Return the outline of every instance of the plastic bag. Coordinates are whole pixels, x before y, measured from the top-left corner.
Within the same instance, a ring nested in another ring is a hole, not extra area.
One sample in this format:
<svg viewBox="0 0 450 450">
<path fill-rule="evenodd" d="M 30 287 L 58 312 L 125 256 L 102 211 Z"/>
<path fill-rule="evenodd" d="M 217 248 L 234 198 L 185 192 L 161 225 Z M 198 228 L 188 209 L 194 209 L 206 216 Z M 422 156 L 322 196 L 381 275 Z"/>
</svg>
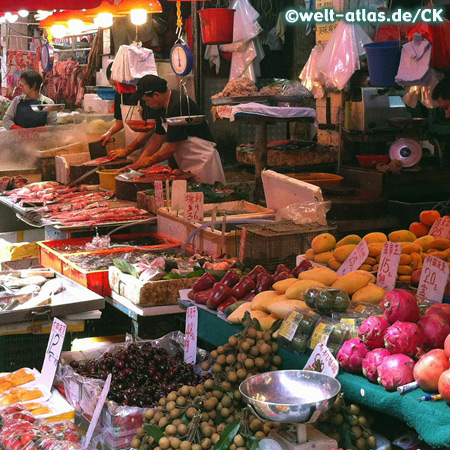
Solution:
<svg viewBox="0 0 450 450">
<path fill-rule="evenodd" d="M 325 91 L 322 85 L 320 72 L 318 70 L 318 62 L 323 52 L 324 47 L 320 44 L 317 44 L 312 50 L 310 55 L 306 63 L 299 76 L 301 80 L 303 85 L 313 94 L 315 98 L 321 98 L 325 95 Z"/>
<path fill-rule="evenodd" d="M 331 208 L 331 201 L 325 201 L 323 202 L 297 203 L 289 205 L 277 211 L 276 217 L 276 221 L 291 220 L 298 224 L 312 224 L 327 225 L 326 214 Z"/>
<path fill-rule="evenodd" d="M 433 109 L 439 106 L 437 102 L 432 99 L 432 94 L 434 89 L 437 84 L 444 76 L 442 73 L 440 73 L 433 69 L 431 69 L 429 73 L 429 78 L 427 81 L 425 86 L 411 86 L 406 89 L 403 98 L 403 102 L 408 106 L 412 108 L 416 107 L 419 100 L 426 108 Z"/>
<path fill-rule="evenodd" d="M 245 42 L 250 40 L 257 36 L 262 30 L 261 26 L 258 24 L 257 20 L 259 17 L 259 13 L 252 6 L 248 0 L 236 0 L 231 2 L 229 8 L 235 10 L 233 28 L 233 45 L 241 41 Z M 225 50 L 228 51 L 235 51 L 233 50 Z"/>
<path fill-rule="evenodd" d="M 383 24 L 379 26 L 377 31 L 375 35 L 374 42 L 381 42 L 388 41 L 399 40 L 403 41 L 407 39 L 407 30 L 404 24 L 398 25 L 393 25 Z"/>
<path fill-rule="evenodd" d="M 346 340 L 350 339 L 350 331 L 348 325 L 339 321 L 325 317 L 322 317 L 316 324 L 316 326 L 309 342 L 309 347 L 311 350 L 315 350 L 316 345 L 322 342 L 326 345 L 334 356 L 336 356 L 340 347 Z"/>
</svg>

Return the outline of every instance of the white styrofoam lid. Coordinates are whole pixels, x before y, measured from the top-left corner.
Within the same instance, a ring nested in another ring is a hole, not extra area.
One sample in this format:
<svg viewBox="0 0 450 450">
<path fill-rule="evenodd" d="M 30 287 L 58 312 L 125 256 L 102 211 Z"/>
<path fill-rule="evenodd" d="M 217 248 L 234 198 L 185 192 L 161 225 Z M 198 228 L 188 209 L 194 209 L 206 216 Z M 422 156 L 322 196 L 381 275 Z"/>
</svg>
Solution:
<svg viewBox="0 0 450 450">
<path fill-rule="evenodd" d="M 308 203 L 318 201 L 323 201 L 322 193 L 320 187 L 293 178 L 276 172 L 271 170 L 266 170 L 261 173 L 267 206 L 267 208 L 277 211 L 285 207 L 295 203 Z"/>
</svg>

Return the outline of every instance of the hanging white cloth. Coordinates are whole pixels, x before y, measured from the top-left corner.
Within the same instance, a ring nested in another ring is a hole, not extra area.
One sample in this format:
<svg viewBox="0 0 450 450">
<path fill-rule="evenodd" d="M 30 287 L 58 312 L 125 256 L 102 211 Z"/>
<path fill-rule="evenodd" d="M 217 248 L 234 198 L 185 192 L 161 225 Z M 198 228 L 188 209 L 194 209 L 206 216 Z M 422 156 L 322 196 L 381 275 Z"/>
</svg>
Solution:
<svg viewBox="0 0 450 450">
<path fill-rule="evenodd" d="M 113 80 L 123 83 L 130 84 L 136 84 L 137 80 L 148 74 L 157 75 L 156 61 L 152 50 L 142 47 L 140 44 L 134 43 L 129 46 L 125 45 L 120 46 L 115 58 L 112 68 L 111 76 Z"/>
</svg>

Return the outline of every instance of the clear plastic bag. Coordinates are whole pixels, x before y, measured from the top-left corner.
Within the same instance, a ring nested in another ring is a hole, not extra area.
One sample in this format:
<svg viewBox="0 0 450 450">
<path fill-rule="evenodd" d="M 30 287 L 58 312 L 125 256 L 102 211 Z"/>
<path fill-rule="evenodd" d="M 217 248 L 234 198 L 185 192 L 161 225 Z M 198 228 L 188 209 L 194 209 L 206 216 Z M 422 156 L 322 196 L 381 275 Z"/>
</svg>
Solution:
<svg viewBox="0 0 450 450">
<path fill-rule="evenodd" d="M 429 77 L 425 86 L 411 86 L 405 89 L 405 93 L 403 97 L 403 101 L 408 107 L 414 108 L 417 106 L 417 102 L 421 102 L 424 106 L 430 109 L 433 109 L 439 106 L 437 102 L 432 99 L 432 94 L 434 89 L 437 84 L 444 76 L 443 74 L 433 69 L 431 69 L 429 73 Z"/>
<path fill-rule="evenodd" d="M 298 224 L 312 224 L 327 225 L 326 214 L 331 208 L 331 201 L 324 201 L 322 202 L 300 203 L 291 204 L 278 211 L 276 215 L 276 221 L 291 220 Z"/>
<path fill-rule="evenodd" d="M 332 354 L 336 356 L 341 346 L 346 340 L 350 339 L 350 330 L 347 324 L 326 317 L 322 317 L 316 324 L 316 326 L 309 342 L 309 349 L 314 350 L 317 344 L 321 342 L 328 347 Z"/>
<path fill-rule="evenodd" d="M 262 30 L 261 26 L 258 24 L 257 20 L 259 17 L 259 13 L 252 6 L 248 0 L 235 0 L 230 3 L 229 8 L 235 10 L 233 29 L 233 44 L 243 41 L 244 42 L 252 39 L 258 35 Z"/>
<path fill-rule="evenodd" d="M 318 62 L 323 52 L 324 47 L 320 44 L 317 44 L 312 50 L 310 55 L 304 67 L 301 72 L 299 77 L 301 80 L 303 85 L 313 94 L 315 98 L 321 98 L 325 95 L 325 91 L 322 85 L 320 72 L 318 70 Z"/>
</svg>

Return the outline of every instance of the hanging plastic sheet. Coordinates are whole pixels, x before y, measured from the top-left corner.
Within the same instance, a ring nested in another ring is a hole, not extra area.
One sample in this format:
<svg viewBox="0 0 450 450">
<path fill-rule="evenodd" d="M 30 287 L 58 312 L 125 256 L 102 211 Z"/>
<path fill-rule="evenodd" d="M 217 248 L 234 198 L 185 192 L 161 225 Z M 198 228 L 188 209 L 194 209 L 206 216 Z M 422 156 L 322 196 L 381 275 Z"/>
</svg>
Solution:
<svg viewBox="0 0 450 450">
<path fill-rule="evenodd" d="M 216 67 L 215 68 L 216 74 L 218 74 L 220 69 L 220 63 L 221 65 L 219 49 L 218 45 L 206 45 L 204 57 L 205 60 L 209 61 L 210 68 Z"/>
<path fill-rule="evenodd" d="M 416 107 L 418 102 L 422 103 L 426 107 L 430 109 L 435 108 L 439 106 L 437 102 L 432 99 L 432 94 L 434 89 L 437 83 L 445 76 L 433 69 L 430 69 L 427 84 L 422 86 L 411 86 L 406 89 L 403 98 L 403 102 L 408 106 L 412 108 Z"/>
<path fill-rule="evenodd" d="M 323 47 L 321 44 L 317 44 L 312 50 L 308 60 L 301 72 L 299 77 L 301 80 L 303 85 L 313 94 L 315 98 L 321 98 L 325 95 L 325 91 L 322 85 L 321 80 L 320 74 L 318 70 L 317 64 L 323 52 Z"/>
</svg>

